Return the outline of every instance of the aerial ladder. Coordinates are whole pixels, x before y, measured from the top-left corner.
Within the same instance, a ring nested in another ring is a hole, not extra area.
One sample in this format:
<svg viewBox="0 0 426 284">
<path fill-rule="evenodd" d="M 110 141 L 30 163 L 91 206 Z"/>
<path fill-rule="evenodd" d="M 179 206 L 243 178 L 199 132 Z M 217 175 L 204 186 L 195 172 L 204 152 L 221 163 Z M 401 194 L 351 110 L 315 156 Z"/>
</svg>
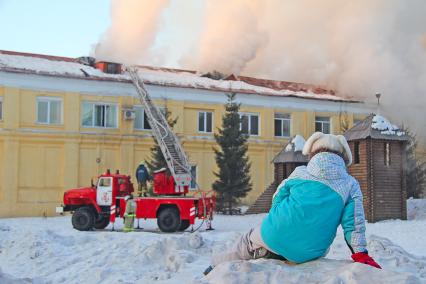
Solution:
<svg viewBox="0 0 426 284">
<path fill-rule="evenodd" d="M 152 133 L 158 144 L 159 145 L 175 183 L 175 193 L 184 193 L 184 188 L 190 185 L 192 178 L 190 169 L 191 169 L 188 159 L 176 135 L 172 130 L 165 117 L 155 105 L 152 100 L 146 88 L 142 78 L 138 75 L 137 67 L 126 67 L 127 71 L 137 91 L 138 97 L 143 106 L 150 125 L 152 129 Z"/>
</svg>

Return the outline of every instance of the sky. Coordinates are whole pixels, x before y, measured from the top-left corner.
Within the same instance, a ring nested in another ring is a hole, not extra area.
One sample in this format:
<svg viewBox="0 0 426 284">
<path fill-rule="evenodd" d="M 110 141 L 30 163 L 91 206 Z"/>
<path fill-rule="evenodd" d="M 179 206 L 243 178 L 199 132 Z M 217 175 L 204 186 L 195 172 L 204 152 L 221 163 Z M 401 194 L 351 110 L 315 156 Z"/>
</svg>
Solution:
<svg viewBox="0 0 426 284">
<path fill-rule="evenodd" d="M 110 0 L 104 0 L 0 0 L 0 50 L 7 50 L 63 56 L 70 57 L 88 56 L 93 46 L 97 42 L 110 23 Z"/>
</svg>

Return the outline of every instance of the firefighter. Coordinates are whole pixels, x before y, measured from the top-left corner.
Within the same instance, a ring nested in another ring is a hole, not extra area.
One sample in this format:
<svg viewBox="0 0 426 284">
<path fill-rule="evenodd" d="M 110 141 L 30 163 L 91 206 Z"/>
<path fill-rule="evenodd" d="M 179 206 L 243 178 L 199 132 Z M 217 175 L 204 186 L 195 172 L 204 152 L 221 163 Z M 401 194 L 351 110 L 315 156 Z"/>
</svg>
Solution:
<svg viewBox="0 0 426 284">
<path fill-rule="evenodd" d="M 136 171 L 136 177 L 138 184 L 138 195 L 140 198 L 143 194 L 143 196 L 147 196 L 148 189 L 147 188 L 147 181 L 151 179 L 147 169 L 146 168 L 143 162 L 141 162 Z"/>
<path fill-rule="evenodd" d="M 134 200 L 132 195 L 128 195 L 125 197 L 126 205 L 124 216 L 124 232 L 129 232 L 134 231 L 134 222 L 136 210 L 136 204 Z"/>
</svg>

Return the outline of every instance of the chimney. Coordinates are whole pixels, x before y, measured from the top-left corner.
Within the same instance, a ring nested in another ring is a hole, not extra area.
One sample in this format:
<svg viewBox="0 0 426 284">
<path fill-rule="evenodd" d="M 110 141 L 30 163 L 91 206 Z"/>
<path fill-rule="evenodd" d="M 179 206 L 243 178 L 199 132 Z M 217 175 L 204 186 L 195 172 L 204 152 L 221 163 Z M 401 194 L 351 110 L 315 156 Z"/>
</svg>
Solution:
<svg viewBox="0 0 426 284">
<path fill-rule="evenodd" d="M 123 70 L 122 69 L 122 64 L 118 63 L 102 61 L 99 61 L 95 63 L 95 67 L 105 73 L 112 74 L 121 74 Z"/>
</svg>

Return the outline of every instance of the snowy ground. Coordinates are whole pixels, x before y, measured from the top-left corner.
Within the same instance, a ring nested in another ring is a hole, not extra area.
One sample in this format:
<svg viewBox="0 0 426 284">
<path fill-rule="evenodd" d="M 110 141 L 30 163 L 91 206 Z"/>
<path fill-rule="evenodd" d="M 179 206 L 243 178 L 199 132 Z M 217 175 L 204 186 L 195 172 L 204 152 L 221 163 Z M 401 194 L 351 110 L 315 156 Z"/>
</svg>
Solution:
<svg viewBox="0 0 426 284">
<path fill-rule="evenodd" d="M 204 227 L 197 233 L 162 234 L 158 231 L 155 222 L 141 221 L 141 225 L 150 232 L 121 233 L 108 230 L 87 232 L 80 232 L 72 229 L 70 217 L 0 219 L 0 283 L 192 283 L 344 283 L 426 283 L 426 220 L 422 218 L 408 221 L 392 220 L 367 225 L 370 254 L 382 265 L 383 271 L 361 264 L 353 263 L 340 230 L 330 252 L 326 258 L 299 265 L 289 265 L 276 260 L 235 261 L 219 265 L 208 276 L 203 277 L 202 272 L 210 263 L 211 254 L 225 250 L 243 233 L 261 221 L 264 214 L 243 216 L 217 216 L 213 224 L 216 230 L 207 232 Z M 420 211 L 426 207 L 418 202 L 415 207 Z"/>
</svg>

